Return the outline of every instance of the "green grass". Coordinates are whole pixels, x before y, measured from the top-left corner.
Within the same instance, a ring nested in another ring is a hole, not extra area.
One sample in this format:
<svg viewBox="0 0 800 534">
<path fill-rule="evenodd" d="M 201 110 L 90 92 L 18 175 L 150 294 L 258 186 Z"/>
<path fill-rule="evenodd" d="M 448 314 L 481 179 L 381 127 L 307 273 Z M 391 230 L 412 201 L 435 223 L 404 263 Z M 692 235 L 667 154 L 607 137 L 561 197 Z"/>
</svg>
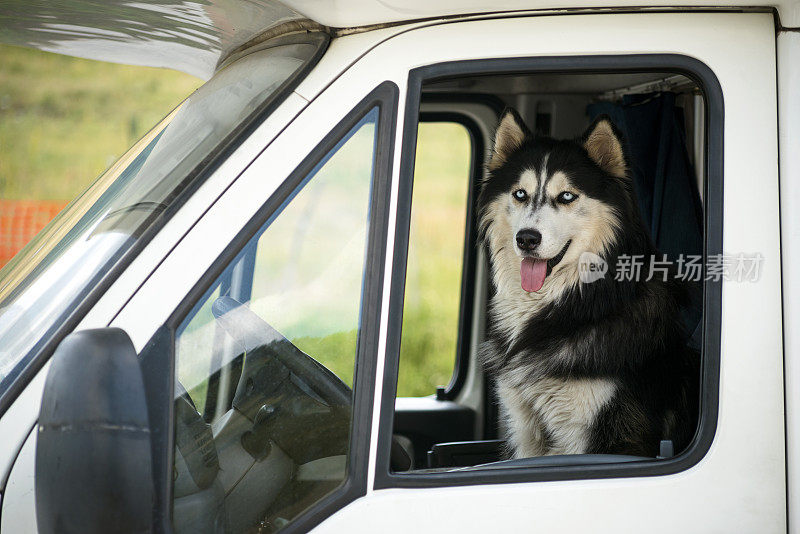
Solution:
<svg viewBox="0 0 800 534">
<path fill-rule="evenodd" d="M 73 58 L 24 48 L 0 45 L 0 198 L 12 199 L 70 200 L 86 187 L 137 140 L 201 84 L 200 80 L 188 75 L 163 69 L 127 66 Z"/>
</svg>

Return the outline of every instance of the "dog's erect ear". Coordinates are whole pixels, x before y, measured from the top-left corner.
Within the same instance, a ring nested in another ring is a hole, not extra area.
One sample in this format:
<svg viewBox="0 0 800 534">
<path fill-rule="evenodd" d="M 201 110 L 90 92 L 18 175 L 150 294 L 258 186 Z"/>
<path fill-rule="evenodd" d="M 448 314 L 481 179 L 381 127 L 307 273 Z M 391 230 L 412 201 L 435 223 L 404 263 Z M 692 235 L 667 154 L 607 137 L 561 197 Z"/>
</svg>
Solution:
<svg viewBox="0 0 800 534">
<path fill-rule="evenodd" d="M 520 116 L 513 108 L 507 108 L 503 113 L 496 131 L 492 156 L 488 166 L 490 170 L 496 169 L 504 163 L 512 152 L 521 146 L 525 138 L 530 135 L 530 132 Z"/>
<path fill-rule="evenodd" d="M 597 118 L 584 134 L 583 144 L 589 156 L 601 169 L 614 176 L 622 178 L 627 177 L 627 165 L 621 140 L 618 132 L 611 122 L 608 116 L 603 115 Z"/>
</svg>

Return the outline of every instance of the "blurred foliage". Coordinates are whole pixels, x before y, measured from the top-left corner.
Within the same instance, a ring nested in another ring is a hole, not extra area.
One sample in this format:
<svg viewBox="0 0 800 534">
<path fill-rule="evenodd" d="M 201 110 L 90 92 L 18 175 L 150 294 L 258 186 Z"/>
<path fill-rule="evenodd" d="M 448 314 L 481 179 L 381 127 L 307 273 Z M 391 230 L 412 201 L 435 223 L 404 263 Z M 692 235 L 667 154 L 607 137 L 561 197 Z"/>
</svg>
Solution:
<svg viewBox="0 0 800 534">
<path fill-rule="evenodd" d="M 453 373 L 457 342 L 467 200 L 471 157 L 471 141 L 469 131 L 458 123 L 421 123 L 419 128 L 413 192 L 408 265 L 407 269 L 398 386 L 398 396 L 418 396 L 434 394 L 437 386 L 447 386 Z"/>
<path fill-rule="evenodd" d="M 201 80 L 182 73 L 161 69 L 112 64 L 75 58 L 18 47 L 0 45 L 0 198 L 12 199 L 69 200 L 80 192 L 154 125 L 200 85 Z"/>
</svg>

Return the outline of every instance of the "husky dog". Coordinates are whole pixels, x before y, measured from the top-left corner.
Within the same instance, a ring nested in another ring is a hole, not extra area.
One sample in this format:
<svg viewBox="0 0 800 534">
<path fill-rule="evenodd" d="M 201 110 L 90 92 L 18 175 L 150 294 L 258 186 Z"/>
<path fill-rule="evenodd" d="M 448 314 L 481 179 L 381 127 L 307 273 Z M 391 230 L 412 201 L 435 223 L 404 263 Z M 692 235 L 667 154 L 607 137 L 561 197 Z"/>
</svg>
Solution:
<svg viewBox="0 0 800 534">
<path fill-rule="evenodd" d="M 698 411 L 699 355 L 687 346 L 679 309 L 687 303 L 688 291 L 672 272 L 650 274 L 652 259 L 661 260 L 639 215 L 620 134 L 606 116 L 597 119 L 578 142 L 533 136 L 514 109 L 503 113 L 496 134 L 493 152 L 478 201 L 481 238 L 489 250 L 494 291 L 490 306 L 490 328 L 481 351 L 486 370 L 494 376 L 508 443 L 508 455 L 519 458 L 544 455 L 598 453 L 657 456 L 660 440 L 672 440 L 676 452 L 686 447 L 694 435 Z M 617 262 L 635 256 L 641 265 L 640 276 L 617 276 Z"/>
</svg>

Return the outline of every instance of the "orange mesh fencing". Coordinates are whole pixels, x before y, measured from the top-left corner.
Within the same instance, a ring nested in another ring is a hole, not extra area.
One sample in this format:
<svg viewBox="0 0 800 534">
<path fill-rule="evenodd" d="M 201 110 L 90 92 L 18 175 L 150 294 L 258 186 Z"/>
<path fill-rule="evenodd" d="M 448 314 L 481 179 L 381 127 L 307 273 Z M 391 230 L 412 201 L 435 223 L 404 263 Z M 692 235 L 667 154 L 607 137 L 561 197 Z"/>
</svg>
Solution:
<svg viewBox="0 0 800 534">
<path fill-rule="evenodd" d="M 4 265 L 38 233 L 48 222 L 66 206 L 67 202 L 55 201 L 21 200 L 6 200 L 0 199 L 0 268 Z"/>
</svg>

